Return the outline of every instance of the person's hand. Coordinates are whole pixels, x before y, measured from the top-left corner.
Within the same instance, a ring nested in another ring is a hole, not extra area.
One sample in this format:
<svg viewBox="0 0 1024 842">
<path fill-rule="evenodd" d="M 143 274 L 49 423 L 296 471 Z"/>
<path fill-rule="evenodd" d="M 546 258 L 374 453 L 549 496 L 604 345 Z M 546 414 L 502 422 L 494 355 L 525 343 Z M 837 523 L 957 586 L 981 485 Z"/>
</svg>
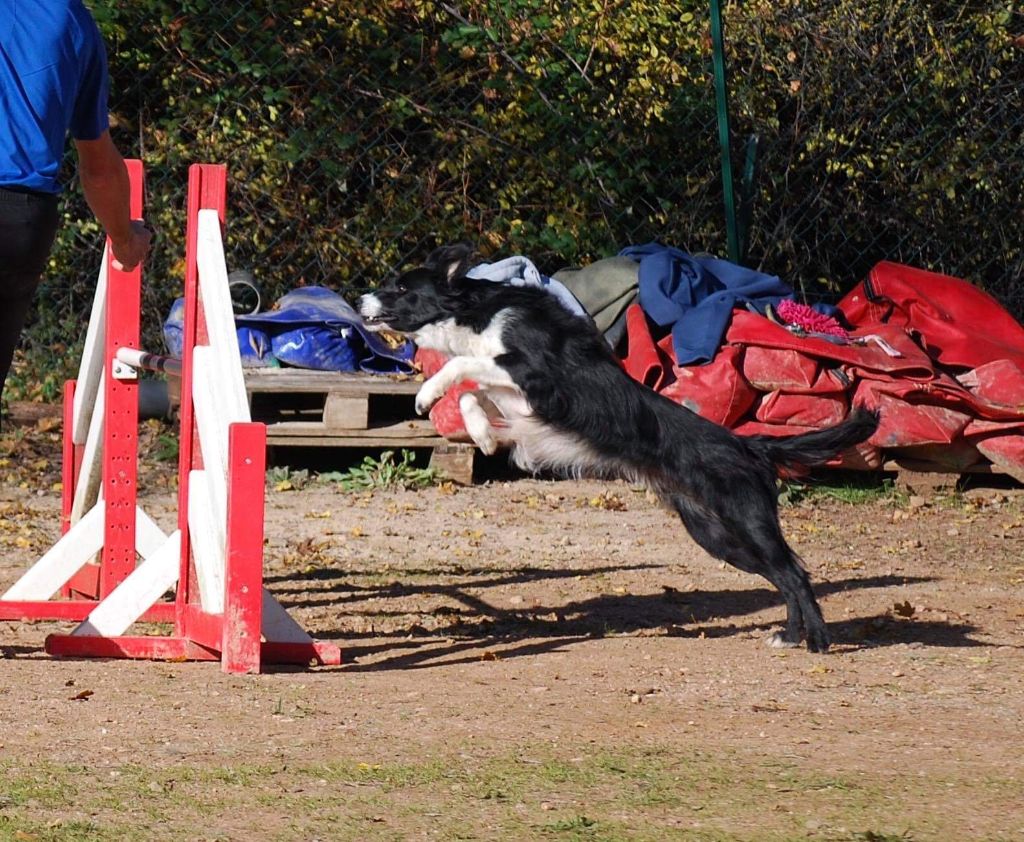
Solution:
<svg viewBox="0 0 1024 842">
<path fill-rule="evenodd" d="M 128 271 L 134 268 L 143 261 L 149 252 L 153 233 L 142 220 L 133 220 L 130 228 L 128 237 L 119 241 L 111 240 L 113 255 L 112 266 L 121 271 Z"/>
</svg>

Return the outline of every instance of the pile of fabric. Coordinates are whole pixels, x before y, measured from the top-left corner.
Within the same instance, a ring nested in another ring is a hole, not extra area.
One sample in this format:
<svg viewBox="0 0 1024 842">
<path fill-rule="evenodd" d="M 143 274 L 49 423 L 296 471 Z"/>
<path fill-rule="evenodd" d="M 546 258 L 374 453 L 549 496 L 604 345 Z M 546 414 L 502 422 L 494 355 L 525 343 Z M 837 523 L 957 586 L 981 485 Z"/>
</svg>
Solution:
<svg viewBox="0 0 1024 842">
<path fill-rule="evenodd" d="M 881 425 L 870 441 L 835 465 L 876 469 L 891 459 L 911 469 L 957 472 L 992 464 L 1024 482 L 1024 328 L 991 297 L 964 280 L 889 262 L 877 263 L 866 279 L 834 306 L 798 304 L 791 287 L 775 277 L 713 257 L 694 255 L 652 242 L 623 249 L 620 255 L 546 276 L 522 255 L 476 266 L 468 275 L 478 281 L 543 287 L 576 315 L 593 321 L 635 379 L 705 417 L 743 434 L 789 435 L 836 424 L 857 404 L 881 410 Z M 285 294 L 269 311 L 240 313 L 235 317 L 244 366 L 289 365 L 321 370 L 433 375 L 445 358 L 366 330 L 357 312 L 337 293 L 320 287 L 304 287 Z M 430 412 L 435 428 L 448 439 L 469 441 L 458 408 L 458 395 L 474 384 L 455 386 Z M 169 354 L 180 354 L 183 308 L 178 300 L 163 325 Z"/>
<path fill-rule="evenodd" d="M 889 262 L 881 262 L 835 307 L 808 308 L 793 301 L 793 291 L 778 279 L 712 257 L 695 257 L 658 244 L 626 248 L 618 257 L 554 276 L 586 309 L 619 353 L 626 371 L 634 378 L 709 419 L 745 434 L 789 435 L 834 424 L 844 418 L 854 403 L 882 410 L 882 422 L 874 438 L 838 465 L 877 468 L 890 458 L 912 469 L 959 472 L 990 463 L 1024 481 L 1024 328 L 991 297 L 963 280 Z M 463 387 L 453 389 L 430 413 L 438 432 L 452 439 L 466 438 L 456 404 Z M 444 362 L 437 355 L 420 351 L 416 359 L 428 377 Z"/>
<path fill-rule="evenodd" d="M 395 341 L 367 330 L 361 317 L 341 295 L 324 287 L 311 286 L 298 288 L 285 294 L 267 311 L 236 313 L 235 320 L 242 365 L 248 368 L 289 366 L 314 370 L 384 374 L 412 374 L 415 370 L 413 363 L 414 347 L 410 341 Z M 173 304 L 163 326 L 164 343 L 170 356 L 180 357 L 183 344 L 184 316 L 184 298 L 179 298 Z"/>
</svg>

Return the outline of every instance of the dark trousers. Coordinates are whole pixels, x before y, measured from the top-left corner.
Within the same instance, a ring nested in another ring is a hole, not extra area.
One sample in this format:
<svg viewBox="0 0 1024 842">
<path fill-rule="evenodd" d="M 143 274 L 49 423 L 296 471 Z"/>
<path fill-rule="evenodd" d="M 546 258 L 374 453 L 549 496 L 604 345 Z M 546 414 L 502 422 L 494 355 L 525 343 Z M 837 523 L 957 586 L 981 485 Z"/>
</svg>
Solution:
<svg viewBox="0 0 1024 842">
<path fill-rule="evenodd" d="M 46 266 L 58 225 L 58 198 L 53 195 L 17 191 L 0 187 L 0 394 L 3 388 L 22 329 L 35 292 Z"/>
</svg>

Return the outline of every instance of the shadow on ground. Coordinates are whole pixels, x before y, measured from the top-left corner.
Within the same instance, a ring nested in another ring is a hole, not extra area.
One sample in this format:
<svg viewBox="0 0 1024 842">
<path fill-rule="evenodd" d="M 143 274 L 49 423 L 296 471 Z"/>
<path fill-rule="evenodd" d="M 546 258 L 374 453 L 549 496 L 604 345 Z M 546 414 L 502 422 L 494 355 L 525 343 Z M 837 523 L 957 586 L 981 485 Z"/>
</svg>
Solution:
<svg viewBox="0 0 1024 842">
<path fill-rule="evenodd" d="M 527 566 L 504 571 L 459 569 L 448 575 L 457 581 L 436 582 L 440 571 L 402 570 L 400 576 L 434 576 L 433 582 L 392 581 L 380 584 L 357 584 L 350 580 L 361 572 L 320 569 L 303 574 L 272 578 L 267 583 L 287 609 L 338 608 L 336 625 L 317 630 L 318 636 L 343 641 L 349 670 L 370 670 L 422 668 L 468 662 L 493 656 L 497 646 L 502 660 L 560 650 L 581 641 L 608 636 L 639 634 L 662 636 L 719 638 L 761 635 L 769 630 L 762 620 L 743 620 L 766 610 L 777 609 L 782 622 L 782 599 L 774 588 L 678 591 L 665 585 L 661 594 L 608 594 L 556 604 L 500 607 L 487 597 L 491 589 L 532 582 L 587 577 L 638 569 L 634 564 L 590 569 L 547 569 Z M 912 643 L 941 647 L 976 647 L 989 645 L 971 637 L 979 628 L 970 623 L 903 618 L 885 613 L 830 622 L 836 652 Z M 932 581 L 932 577 L 879 576 L 837 580 L 815 585 L 819 598 L 851 590 L 884 589 Z M 388 630 L 357 631 L 346 626 L 345 617 L 383 621 Z M 443 620 L 437 628 L 427 629 L 415 618 L 418 612 Z M 435 606 L 410 608 L 409 598 Z"/>
</svg>

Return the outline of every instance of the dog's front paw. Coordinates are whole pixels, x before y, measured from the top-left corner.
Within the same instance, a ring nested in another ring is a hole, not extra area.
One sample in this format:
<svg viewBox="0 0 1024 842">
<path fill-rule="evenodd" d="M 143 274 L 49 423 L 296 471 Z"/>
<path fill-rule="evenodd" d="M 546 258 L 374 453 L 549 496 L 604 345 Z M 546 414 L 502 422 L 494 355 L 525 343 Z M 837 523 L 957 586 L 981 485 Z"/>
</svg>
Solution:
<svg viewBox="0 0 1024 842">
<path fill-rule="evenodd" d="M 415 410 L 418 415 L 426 415 L 442 396 L 437 394 L 428 381 L 418 390 L 415 400 Z"/>
<path fill-rule="evenodd" d="M 498 443 L 494 436 L 489 434 L 483 434 L 478 437 L 470 435 L 471 437 L 482 453 L 489 456 L 496 454 L 498 447 Z"/>
</svg>

